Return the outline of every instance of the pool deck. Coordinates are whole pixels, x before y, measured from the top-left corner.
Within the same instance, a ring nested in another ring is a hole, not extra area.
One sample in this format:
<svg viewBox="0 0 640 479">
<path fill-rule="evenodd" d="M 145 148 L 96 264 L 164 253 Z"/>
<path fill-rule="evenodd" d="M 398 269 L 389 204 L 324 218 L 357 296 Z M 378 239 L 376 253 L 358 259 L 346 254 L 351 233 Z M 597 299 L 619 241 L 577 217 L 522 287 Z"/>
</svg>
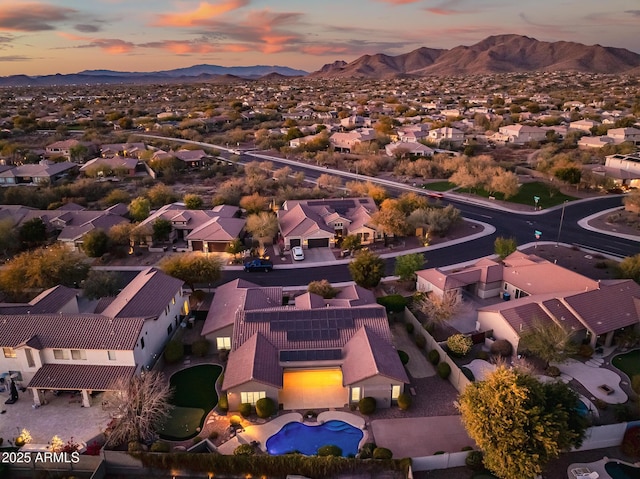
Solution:
<svg viewBox="0 0 640 479">
<path fill-rule="evenodd" d="M 606 471 L 605 464 L 609 462 L 617 462 L 633 466 L 638 467 L 638 463 L 634 464 L 618 459 L 613 458 L 609 458 L 605 456 L 605 457 L 598 461 L 589 463 L 575 463 L 570 465 L 567 469 L 567 475 L 568 479 L 572 479 L 589 478 L 587 474 L 592 473 L 597 473 L 597 476 L 595 474 L 591 477 L 598 477 L 600 479 L 614 479 Z"/>
<path fill-rule="evenodd" d="M 598 399 L 610 404 L 622 404 L 628 401 L 628 395 L 620 388 L 621 379 L 620 375 L 609 369 L 601 367 L 604 360 L 583 363 L 573 359 L 569 359 L 564 362 L 555 364 L 560 370 L 564 374 L 574 379 L 582 384 L 589 392 L 592 395 L 591 400 Z M 606 384 L 612 391 L 609 395 L 599 387 Z"/>
<path fill-rule="evenodd" d="M 263 424 L 250 425 L 244 426 L 244 430 L 228 441 L 218 446 L 217 451 L 222 454 L 231 455 L 237 446 L 244 444 L 249 444 L 254 441 L 258 442 L 262 451 L 266 452 L 266 440 L 276 433 L 285 425 L 291 422 L 305 422 L 301 413 L 288 413 L 277 417 Z M 365 420 L 359 416 L 341 411 L 327 411 L 319 414 L 315 421 L 306 423 L 310 425 L 319 425 L 330 420 L 340 420 L 362 430 L 364 435 L 359 445 L 360 446 L 367 440 L 368 434 L 365 428 Z"/>
</svg>

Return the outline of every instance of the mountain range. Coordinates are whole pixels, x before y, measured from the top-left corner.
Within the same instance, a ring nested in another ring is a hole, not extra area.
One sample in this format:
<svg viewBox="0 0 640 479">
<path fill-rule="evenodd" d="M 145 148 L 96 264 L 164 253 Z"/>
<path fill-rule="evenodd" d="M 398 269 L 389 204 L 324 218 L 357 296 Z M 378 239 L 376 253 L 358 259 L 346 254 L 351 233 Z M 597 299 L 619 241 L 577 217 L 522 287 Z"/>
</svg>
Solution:
<svg viewBox="0 0 640 479">
<path fill-rule="evenodd" d="M 640 74 L 640 55 L 625 49 L 595 45 L 586 45 L 574 42 L 545 42 L 521 35 L 508 34 L 491 36 L 471 46 L 458 46 L 451 49 L 438 49 L 423 47 L 404 54 L 393 56 L 383 54 L 365 55 L 351 62 L 339 61 L 324 65 L 321 69 L 312 73 L 283 66 L 267 66 L 263 65 L 232 67 L 204 64 L 183 68 L 153 72 L 123 72 L 108 70 L 87 70 L 72 74 L 61 74 L 38 76 L 17 75 L 0 77 L 0 86 L 39 86 L 85 84 L 132 84 L 209 82 L 214 83 L 231 83 L 264 78 L 269 80 L 306 75 L 312 78 L 368 78 L 377 79 L 411 77 L 545 71 L 571 71 L 595 73 L 619 73 Z"/>
</svg>

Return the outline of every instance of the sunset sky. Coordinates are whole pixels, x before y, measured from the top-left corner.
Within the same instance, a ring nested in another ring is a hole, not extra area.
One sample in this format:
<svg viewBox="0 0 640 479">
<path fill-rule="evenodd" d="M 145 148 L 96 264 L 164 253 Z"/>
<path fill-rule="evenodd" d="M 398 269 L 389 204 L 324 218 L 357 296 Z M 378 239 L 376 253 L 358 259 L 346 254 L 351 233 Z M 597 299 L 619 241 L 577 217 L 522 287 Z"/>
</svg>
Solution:
<svg viewBox="0 0 640 479">
<path fill-rule="evenodd" d="M 283 0 L 42 0 L 0 0 L 0 77 L 15 74 L 39 75 L 58 73 L 72 73 L 88 69 L 107 69 L 123 71 L 157 71 L 205 63 L 227 66 L 262 65 L 281 65 L 313 71 L 335 60 L 351 61 L 363 54 L 384 53 L 395 55 L 423 46 L 442 48 L 473 44 L 492 34 L 516 33 L 547 41 L 562 40 L 626 48 L 640 54 L 640 0 L 541 0 L 524 2 L 509 0 Z"/>
</svg>

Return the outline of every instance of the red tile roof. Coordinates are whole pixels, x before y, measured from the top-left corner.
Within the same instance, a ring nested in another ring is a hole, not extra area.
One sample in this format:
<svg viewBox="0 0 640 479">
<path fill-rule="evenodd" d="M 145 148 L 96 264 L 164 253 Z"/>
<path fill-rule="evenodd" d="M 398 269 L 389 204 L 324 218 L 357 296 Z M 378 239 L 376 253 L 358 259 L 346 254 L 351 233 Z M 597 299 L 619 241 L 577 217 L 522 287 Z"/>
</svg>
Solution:
<svg viewBox="0 0 640 479">
<path fill-rule="evenodd" d="M 36 373 L 27 386 L 30 388 L 47 389 L 70 390 L 89 390 L 102 391 L 109 390 L 116 381 L 121 378 L 128 379 L 132 377 L 135 371 L 135 366 L 111 366 L 89 365 L 44 364 Z"/>
<path fill-rule="evenodd" d="M 261 333 L 256 333 L 238 348 L 232 351 L 229 356 L 222 387 L 224 391 L 250 381 L 255 381 L 282 388 L 283 384 L 283 370 L 279 363 L 278 350 Z"/>
</svg>

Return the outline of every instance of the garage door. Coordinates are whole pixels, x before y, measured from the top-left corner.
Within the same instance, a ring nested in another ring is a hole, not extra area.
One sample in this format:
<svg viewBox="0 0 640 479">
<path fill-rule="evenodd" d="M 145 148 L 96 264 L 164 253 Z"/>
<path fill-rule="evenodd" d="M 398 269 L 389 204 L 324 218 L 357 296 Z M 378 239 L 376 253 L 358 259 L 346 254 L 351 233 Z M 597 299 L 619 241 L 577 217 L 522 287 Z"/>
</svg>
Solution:
<svg viewBox="0 0 640 479">
<path fill-rule="evenodd" d="M 292 247 L 299 246 L 301 245 L 301 241 L 298 237 L 298 239 L 290 239 L 290 246 Z"/>
<path fill-rule="evenodd" d="M 208 251 L 211 252 L 224 252 L 228 243 L 216 242 L 208 242 L 207 247 L 208 245 Z"/>
<path fill-rule="evenodd" d="M 323 238 L 319 239 L 309 239 L 308 242 L 308 248 L 327 247 L 329 246 L 329 239 L 327 238 Z"/>
<path fill-rule="evenodd" d="M 312 409 L 317 408 L 344 407 L 348 400 L 348 389 L 342 386 L 342 373 L 340 368 L 333 369 L 294 370 L 284 371 L 283 388 L 280 394 L 279 401 L 284 405 L 284 409 Z"/>
<path fill-rule="evenodd" d="M 195 251 L 203 251 L 203 245 L 204 245 L 203 241 L 193 241 L 191 242 L 192 246 L 192 250 Z"/>
</svg>

